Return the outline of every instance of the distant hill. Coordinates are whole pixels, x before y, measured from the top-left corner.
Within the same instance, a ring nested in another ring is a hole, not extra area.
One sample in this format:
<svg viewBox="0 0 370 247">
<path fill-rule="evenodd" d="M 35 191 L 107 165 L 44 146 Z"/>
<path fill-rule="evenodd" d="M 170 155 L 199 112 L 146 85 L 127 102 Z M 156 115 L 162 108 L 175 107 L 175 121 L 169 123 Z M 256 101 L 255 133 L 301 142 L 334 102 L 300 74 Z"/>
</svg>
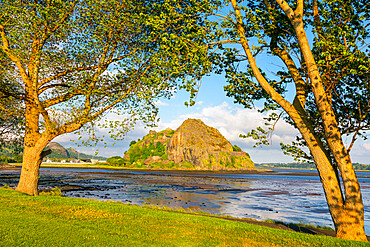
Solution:
<svg viewBox="0 0 370 247">
<path fill-rule="evenodd" d="M 254 164 L 247 153 L 243 152 L 240 148 L 232 144 L 222 136 L 218 130 L 204 124 L 201 120 L 195 119 L 187 119 L 176 131 L 168 129 L 159 132 L 151 131 L 140 140 L 130 142 L 130 148 L 125 154 L 123 158 L 116 156 L 107 159 L 107 162 L 113 165 L 140 168 L 171 168 L 212 169 L 216 170 L 229 169 L 247 169 L 254 168 Z"/>
<path fill-rule="evenodd" d="M 94 156 L 82 153 L 80 153 L 75 150 L 71 148 L 65 148 L 61 145 L 60 144 L 55 142 L 52 142 L 47 145 L 46 149 L 49 148 L 53 151 L 50 155 L 46 156 L 47 159 L 54 159 L 58 160 L 67 159 L 89 159 L 106 160 L 106 158 L 101 156 Z M 5 163 L 21 163 L 22 161 L 22 151 L 19 153 L 14 154 L 13 150 L 10 149 L 6 147 L 3 147 L 0 151 L 0 162 Z"/>
<path fill-rule="evenodd" d="M 94 156 L 82 153 L 80 153 L 75 150 L 71 148 L 65 148 L 60 144 L 56 142 L 52 142 L 48 144 L 46 148 L 50 148 L 53 152 L 45 158 L 52 159 L 79 159 L 77 158 L 84 159 L 90 159 L 92 158 L 100 160 L 104 160 L 107 158 L 100 156 Z"/>
</svg>

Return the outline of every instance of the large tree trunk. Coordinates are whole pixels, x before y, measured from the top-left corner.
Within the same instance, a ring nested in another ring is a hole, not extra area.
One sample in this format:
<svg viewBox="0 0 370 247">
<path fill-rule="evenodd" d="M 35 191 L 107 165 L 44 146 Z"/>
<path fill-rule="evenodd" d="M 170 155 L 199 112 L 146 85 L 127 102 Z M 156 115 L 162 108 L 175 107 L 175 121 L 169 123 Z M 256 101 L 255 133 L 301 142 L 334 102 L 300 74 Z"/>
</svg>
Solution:
<svg viewBox="0 0 370 247">
<path fill-rule="evenodd" d="M 39 131 L 39 112 L 36 104 L 31 101 L 26 102 L 25 120 L 26 126 L 24 140 L 23 162 L 22 167 L 20 179 L 16 190 L 22 192 L 26 193 L 30 195 L 38 195 L 38 190 L 39 170 L 42 160 L 46 155 L 50 154 L 50 150 L 48 151 L 43 151 L 46 146 L 52 139 L 51 135 L 47 135 L 46 133 L 40 134 Z"/>
<path fill-rule="evenodd" d="M 23 161 L 20 179 L 16 190 L 22 192 L 26 193 L 30 195 L 38 195 L 38 189 L 39 171 L 42 160 L 45 156 L 51 153 L 50 150 L 44 152 L 43 150 L 46 146 L 48 142 L 47 141 L 39 140 L 35 146 L 24 146 Z"/>
</svg>

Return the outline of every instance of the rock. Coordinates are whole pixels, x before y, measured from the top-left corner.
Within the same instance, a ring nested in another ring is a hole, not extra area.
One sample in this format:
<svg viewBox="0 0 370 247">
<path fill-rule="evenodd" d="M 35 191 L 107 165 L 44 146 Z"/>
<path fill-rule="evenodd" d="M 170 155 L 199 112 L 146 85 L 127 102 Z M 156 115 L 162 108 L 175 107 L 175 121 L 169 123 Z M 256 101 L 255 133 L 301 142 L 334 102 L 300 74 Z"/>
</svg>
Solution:
<svg viewBox="0 0 370 247">
<path fill-rule="evenodd" d="M 218 130 L 204 124 L 201 120 L 195 119 L 187 119 L 174 133 L 167 146 L 168 159 L 173 161 L 177 164 L 186 161 L 190 162 L 202 168 L 220 169 L 223 168 L 254 168 L 254 164 L 245 152 L 233 152 L 233 148 L 230 142 L 224 138 Z"/>
<path fill-rule="evenodd" d="M 165 142 L 170 138 L 164 138 L 160 139 L 154 139 L 154 144 L 155 146 L 157 142 L 161 142 L 163 144 L 167 143 Z"/>
<path fill-rule="evenodd" d="M 144 162 L 144 164 L 149 165 L 147 164 L 162 162 L 162 158 L 159 156 L 154 156 L 147 158 Z"/>
</svg>

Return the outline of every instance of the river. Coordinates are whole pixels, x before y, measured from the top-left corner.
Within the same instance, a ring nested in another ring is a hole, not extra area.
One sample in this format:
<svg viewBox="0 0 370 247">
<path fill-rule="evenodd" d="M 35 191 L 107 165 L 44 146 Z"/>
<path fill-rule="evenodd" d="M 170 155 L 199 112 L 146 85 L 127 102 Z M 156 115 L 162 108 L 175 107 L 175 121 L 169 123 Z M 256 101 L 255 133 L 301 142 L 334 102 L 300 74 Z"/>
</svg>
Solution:
<svg viewBox="0 0 370 247">
<path fill-rule="evenodd" d="M 275 169 L 271 172 L 252 174 L 232 174 L 191 172 L 127 171 L 92 169 L 42 168 L 40 175 L 39 190 L 45 190 L 57 187 L 61 188 L 64 195 L 68 197 L 76 197 L 91 198 L 103 200 L 115 200 L 127 203 L 141 205 L 148 204 L 176 208 L 182 208 L 207 212 L 212 214 L 227 215 L 240 218 L 250 218 L 260 220 L 272 219 L 277 221 L 309 224 L 333 227 L 321 184 L 316 171 L 289 169 Z M 370 172 L 357 172 L 362 190 L 365 209 L 365 228 L 367 235 L 370 235 Z M 14 188 L 19 178 L 20 170 L 0 170 L 0 186 L 7 184 Z"/>
</svg>

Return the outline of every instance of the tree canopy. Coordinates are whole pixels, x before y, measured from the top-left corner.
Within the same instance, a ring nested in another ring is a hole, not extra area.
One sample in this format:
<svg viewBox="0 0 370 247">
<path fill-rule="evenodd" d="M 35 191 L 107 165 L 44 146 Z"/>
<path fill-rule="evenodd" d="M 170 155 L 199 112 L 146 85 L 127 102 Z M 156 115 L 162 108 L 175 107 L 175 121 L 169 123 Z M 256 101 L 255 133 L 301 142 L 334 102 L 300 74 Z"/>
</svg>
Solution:
<svg viewBox="0 0 370 247">
<path fill-rule="evenodd" d="M 351 140 L 347 147 L 350 152 L 356 139 L 360 138 L 367 139 L 366 131 L 370 130 L 369 38 L 369 14 L 367 1 L 309 1 L 304 7 L 303 21 L 308 31 L 313 54 L 323 80 L 324 87 L 334 112 L 340 132 L 343 136 L 349 136 Z M 295 99 L 300 101 L 315 129 L 315 133 L 324 139 L 324 127 L 313 96 L 306 64 L 303 59 L 294 29 L 290 24 L 288 18 L 282 11 L 276 2 L 269 2 L 267 8 L 264 1 L 248 1 L 240 8 L 244 13 L 243 17 L 247 38 L 253 39 L 252 51 L 255 57 L 264 56 L 271 61 L 270 66 L 265 65 L 259 66 L 260 70 L 274 90 L 282 95 L 295 95 Z M 254 78 L 253 73 L 244 56 L 229 47 L 225 49 L 226 72 L 229 83 L 225 88 L 229 97 L 234 97 L 236 102 L 248 107 L 252 107 L 255 101 L 266 99 L 263 110 L 282 109 Z M 285 151 L 299 159 L 313 160 L 310 154 L 299 148 L 307 145 L 301 137 L 291 145 L 282 145 Z M 236 39 L 237 33 L 233 26 L 229 24 L 227 34 L 234 35 L 232 39 Z M 266 120 L 273 122 L 280 118 L 276 113 Z M 267 133 L 260 129 L 255 131 L 264 139 Z M 285 114 L 282 118 L 294 125 L 289 116 Z M 293 0 L 290 4 L 294 7 L 296 3 Z"/>
<path fill-rule="evenodd" d="M 0 150 L 5 147 L 9 147 L 16 153 L 20 152 L 21 146 L 23 142 L 24 128 L 24 117 L 23 119 L 24 108 L 22 102 L 19 100 L 20 92 L 19 88 L 15 85 L 11 83 L 11 78 L 7 77 L 6 74 L 0 74 L 0 88 L 4 89 L 0 93 Z M 0 59 L 0 67 L 6 66 L 4 57 Z M 4 55 L 0 50 L 0 56 Z M 9 92 L 6 95 L 3 91 Z"/>
<path fill-rule="evenodd" d="M 260 140 L 260 144 L 266 144 L 269 131 L 273 130 L 275 121 L 282 117 L 300 131 L 301 136 L 291 145 L 281 144 L 285 152 L 296 157 L 314 161 L 319 172 L 338 237 L 366 240 L 363 228 L 363 206 L 359 184 L 355 175 L 349 153 L 357 137 L 366 138 L 366 131 L 370 128 L 369 37 L 369 1 L 309 0 L 286 1 L 282 0 L 240 1 L 229 0 L 229 14 L 224 14 L 220 11 L 215 14 L 219 19 L 220 27 L 218 47 L 223 51 L 219 58 L 220 71 L 225 71 L 229 83 L 225 88 L 227 95 L 235 98 L 235 102 L 251 108 L 256 101 L 265 101 L 262 111 L 271 110 L 283 110 L 282 115 L 275 111 L 268 119 L 269 129 L 259 128 L 246 135 Z M 343 144 L 343 136 L 350 136 L 351 140 L 347 147 Z M 271 63 L 261 65 L 260 56 Z M 309 153 L 302 149 L 302 146 L 308 147 Z M 342 193 L 340 175 L 344 186 Z"/>
<path fill-rule="evenodd" d="M 97 0 L 13 1 L 7 0 L 1 2 L 0 9 L 1 61 L 0 74 L 10 78 L 8 87 L 0 88 L 2 97 L 9 99 L 14 95 L 9 88 L 15 88 L 17 98 L 24 108 L 25 134 L 24 168 L 18 189 L 31 194 L 37 194 L 34 186 L 30 193 L 25 187 L 31 187 L 23 182 L 25 177 L 35 177 L 38 173 L 38 164 L 34 164 L 32 169 L 26 166 L 35 160 L 39 163 L 46 154 L 42 152 L 47 143 L 57 136 L 95 125 L 110 111 L 121 115 L 121 119 L 111 121 L 101 125 L 117 131 L 113 135 L 121 134 L 131 128 L 136 121 L 140 120 L 150 124 L 155 120 L 157 111 L 154 102 L 160 97 L 170 97 L 174 91 L 184 87 L 194 97 L 198 80 L 208 72 L 211 63 L 207 58 L 207 33 L 202 31 L 208 23 L 202 18 L 210 13 L 211 9 L 208 1 L 195 1 L 159 0 L 147 1 L 117 0 Z M 26 171 L 35 170 L 32 175 L 26 175 Z"/>
</svg>

